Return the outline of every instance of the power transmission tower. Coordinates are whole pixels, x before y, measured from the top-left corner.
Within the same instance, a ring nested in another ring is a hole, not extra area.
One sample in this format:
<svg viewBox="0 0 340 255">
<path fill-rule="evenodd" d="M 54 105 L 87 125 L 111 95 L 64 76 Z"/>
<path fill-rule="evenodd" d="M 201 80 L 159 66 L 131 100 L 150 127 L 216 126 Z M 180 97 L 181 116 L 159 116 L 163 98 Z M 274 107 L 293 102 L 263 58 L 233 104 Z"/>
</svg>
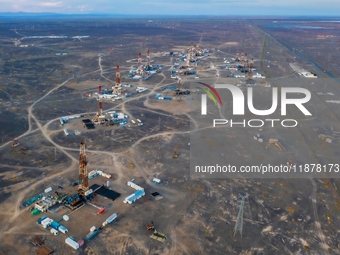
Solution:
<svg viewBox="0 0 340 255">
<path fill-rule="evenodd" d="M 245 199 L 248 198 L 248 194 L 244 195 L 239 194 L 239 199 L 238 204 L 239 210 L 236 222 L 234 229 L 234 236 L 236 236 L 237 232 L 240 232 L 241 237 L 242 237 L 243 223 L 243 214 L 245 202 Z"/>
</svg>

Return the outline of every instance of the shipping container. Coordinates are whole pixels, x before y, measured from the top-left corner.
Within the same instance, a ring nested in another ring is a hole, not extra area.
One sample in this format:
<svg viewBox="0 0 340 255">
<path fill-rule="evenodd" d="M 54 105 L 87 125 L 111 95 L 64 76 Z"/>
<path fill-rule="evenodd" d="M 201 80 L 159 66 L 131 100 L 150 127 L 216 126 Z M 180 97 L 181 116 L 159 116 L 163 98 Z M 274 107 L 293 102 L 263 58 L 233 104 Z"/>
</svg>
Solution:
<svg viewBox="0 0 340 255">
<path fill-rule="evenodd" d="M 139 119 L 136 120 L 140 123 L 143 122 Z"/>
<path fill-rule="evenodd" d="M 64 132 L 66 136 L 69 136 L 69 133 L 67 129 L 64 129 Z"/>
<path fill-rule="evenodd" d="M 154 178 L 153 181 L 154 183 L 158 184 L 162 181 L 160 179 L 156 178 Z"/>
<path fill-rule="evenodd" d="M 68 229 L 61 225 L 58 227 L 58 229 L 59 231 L 65 234 L 68 232 Z"/>
<path fill-rule="evenodd" d="M 111 178 L 111 175 L 103 173 L 102 176 L 109 179 Z"/>
<path fill-rule="evenodd" d="M 66 245 L 67 244 L 76 250 L 81 246 L 76 242 L 70 238 L 66 238 L 65 241 Z"/>
<path fill-rule="evenodd" d="M 93 193 L 93 191 L 94 190 L 90 189 L 88 190 L 83 194 L 86 196 L 87 196 Z"/>
<path fill-rule="evenodd" d="M 50 193 L 48 192 L 52 191 L 52 187 L 48 187 L 50 188 L 46 188 L 44 192 L 46 193 Z"/>
<path fill-rule="evenodd" d="M 43 216 L 40 218 L 39 218 L 37 222 L 39 223 L 37 224 L 42 224 L 40 223 L 48 217 L 45 215 Z"/>
<path fill-rule="evenodd" d="M 106 223 L 110 223 L 117 218 L 117 214 L 115 213 L 113 214 L 109 217 L 108 217 L 106 221 L 108 222 Z"/>
</svg>

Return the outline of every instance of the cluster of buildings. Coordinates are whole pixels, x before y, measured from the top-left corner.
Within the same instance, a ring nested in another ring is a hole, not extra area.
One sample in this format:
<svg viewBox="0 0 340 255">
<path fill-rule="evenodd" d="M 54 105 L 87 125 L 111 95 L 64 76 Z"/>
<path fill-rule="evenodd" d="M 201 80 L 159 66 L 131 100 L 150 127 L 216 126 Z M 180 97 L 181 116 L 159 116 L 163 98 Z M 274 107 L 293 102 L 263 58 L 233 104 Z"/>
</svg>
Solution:
<svg viewBox="0 0 340 255">
<path fill-rule="evenodd" d="M 137 200 L 144 196 L 145 194 L 144 188 L 141 187 L 134 183 L 133 184 L 133 180 L 129 181 L 127 183 L 128 187 L 129 186 L 136 190 L 136 192 L 135 192 L 129 196 L 125 198 L 123 202 L 126 203 L 131 204 L 135 202 Z"/>
</svg>

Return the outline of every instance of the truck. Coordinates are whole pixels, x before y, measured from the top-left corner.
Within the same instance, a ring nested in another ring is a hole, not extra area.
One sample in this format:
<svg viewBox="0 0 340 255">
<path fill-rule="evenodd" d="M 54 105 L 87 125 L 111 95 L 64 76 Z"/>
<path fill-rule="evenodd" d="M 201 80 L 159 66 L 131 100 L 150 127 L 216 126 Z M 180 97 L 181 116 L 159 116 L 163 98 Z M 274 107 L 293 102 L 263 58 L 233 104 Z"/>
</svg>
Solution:
<svg viewBox="0 0 340 255">
<path fill-rule="evenodd" d="M 58 235 L 59 232 L 57 232 L 59 231 L 53 228 L 49 231 L 54 235 Z"/>
<path fill-rule="evenodd" d="M 94 237 L 99 234 L 99 230 L 97 229 L 95 229 L 95 230 L 88 233 L 85 238 L 89 241 L 90 240 Z"/>
</svg>

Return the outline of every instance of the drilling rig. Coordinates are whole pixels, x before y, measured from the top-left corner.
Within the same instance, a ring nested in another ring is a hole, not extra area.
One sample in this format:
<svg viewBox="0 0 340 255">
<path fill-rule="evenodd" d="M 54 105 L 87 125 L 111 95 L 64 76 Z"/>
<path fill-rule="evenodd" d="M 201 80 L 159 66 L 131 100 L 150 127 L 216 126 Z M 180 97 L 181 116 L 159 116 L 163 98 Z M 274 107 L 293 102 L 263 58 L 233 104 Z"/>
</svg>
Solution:
<svg viewBox="0 0 340 255">
<path fill-rule="evenodd" d="M 136 72 L 141 75 L 145 72 L 143 70 L 142 67 L 142 58 L 141 51 L 138 55 L 138 67 Z"/>
<path fill-rule="evenodd" d="M 147 63 L 145 68 L 148 72 L 151 68 L 150 61 L 150 52 L 148 48 L 147 50 Z"/>
<path fill-rule="evenodd" d="M 252 80 L 253 76 L 253 69 L 254 63 L 254 59 L 252 58 L 253 59 L 249 62 L 248 67 L 248 80 Z"/>
<path fill-rule="evenodd" d="M 79 178 L 78 189 L 78 193 L 84 196 L 86 196 L 86 194 L 85 193 L 89 190 L 88 179 L 87 164 L 85 150 L 85 144 L 83 140 L 80 143 L 79 165 Z"/>
<path fill-rule="evenodd" d="M 100 84 L 98 87 L 98 110 L 97 114 L 93 117 L 92 122 L 96 124 L 104 123 L 105 119 L 103 121 L 102 112 L 102 102 L 100 96 L 102 91 L 101 86 Z"/>
<path fill-rule="evenodd" d="M 178 146 L 176 146 L 173 154 L 173 158 L 177 158 L 178 156 Z"/>
<path fill-rule="evenodd" d="M 115 86 L 111 89 L 113 89 L 113 93 L 116 94 L 118 94 L 120 92 L 121 88 L 121 82 L 120 73 L 120 69 L 119 65 L 117 65 L 116 72 Z"/>
</svg>

